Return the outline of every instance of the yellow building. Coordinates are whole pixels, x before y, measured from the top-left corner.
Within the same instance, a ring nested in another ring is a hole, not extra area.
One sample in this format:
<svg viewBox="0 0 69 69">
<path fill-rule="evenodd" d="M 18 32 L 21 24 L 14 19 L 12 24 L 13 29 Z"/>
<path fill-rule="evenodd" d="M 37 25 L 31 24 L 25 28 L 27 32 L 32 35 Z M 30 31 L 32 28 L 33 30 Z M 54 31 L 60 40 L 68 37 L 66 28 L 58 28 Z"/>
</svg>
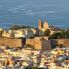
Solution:
<svg viewBox="0 0 69 69">
<path fill-rule="evenodd" d="M 9 37 L 7 38 L 13 37 L 14 34 L 10 33 L 9 32 L 4 30 L 4 33 L 3 31 L 2 37 Z"/>
<path fill-rule="evenodd" d="M 15 38 L 25 37 L 25 31 L 23 30 L 17 30 L 14 32 Z"/>
<path fill-rule="evenodd" d="M 35 33 L 36 35 L 36 29 L 32 28 L 27 28 L 23 29 L 13 30 L 13 31 L 15 38 L 20 38 L 21 37 L 28 38 L 34 36 Z"/>
</svg>

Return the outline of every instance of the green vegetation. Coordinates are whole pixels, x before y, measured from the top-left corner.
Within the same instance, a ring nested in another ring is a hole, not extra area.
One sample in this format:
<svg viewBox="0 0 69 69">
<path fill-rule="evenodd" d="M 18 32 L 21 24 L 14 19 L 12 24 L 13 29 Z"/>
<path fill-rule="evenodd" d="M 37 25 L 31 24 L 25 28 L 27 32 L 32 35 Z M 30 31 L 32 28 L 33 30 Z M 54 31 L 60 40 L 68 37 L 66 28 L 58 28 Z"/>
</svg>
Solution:
<svg viewBox="0 0 69 69">
<path fill-rule="evenodd" d="M 34 49 L 32 45 L 28 44 L 27 44 L 23 47 L 25 48 L 29 48 Z"/>
<path fill-rule="evenodd" d="M 43 68 L 39 68 L 35 67 L 29 68 L 28 67 L 25 69 L 45 69 Z"/>
<path fill-rule="evenodd" d="M 1 38 L 4 31 L 0 31 L 0 36 Z"/>
<path fill-rule="evenodd" d="M 58 32 L 53 34 L 49 36 L 49 39 L 69 39 L 69 29 L 65 30 L 61 30 L 61 32 Z"/>
<path fill-rule="evenodd" d="M 38 35 L 37 33 L 36 36 L 49 36 L 51 31 L 49 30 L 51 29 L 48 29 L 44 31 L 39 31 Z"/>
<path fill-rule="evenodd" d="M 65 30 L 61 31 L 63 33 L 63 37 L 66 39 L 69 39 L 69 30 L 68 28 L 65 32 Z"/>
<path fill-rule="evenodd" d="M 50 34 L 50 29 L 48 29 L 44 32 L 44 36 L 49 36 Z"/>
<path fill-rule="evenodd" d="M 27 28 L 32 28 L 30 26 L 20 25 L 12 25 L 12 27 L 11 25 L 9 29 L 11 30 L 15 30 Z"/>
<path fill-rule="evenodd" d="M 2 37 L 2 32 L 0 32 L 0 37 Z"/>
<path fill-rule="evenodd" d="M 63 38 L 63 34 L 60 32 L 56 33 L 55 33 L 49 36 L 49 39 L 62 39 Z"/>
<path fill-rule="evenodd" d="M 43 68 L 42 68 L 32 67 L 32 69 L 45 69 Z"/>
</svg>

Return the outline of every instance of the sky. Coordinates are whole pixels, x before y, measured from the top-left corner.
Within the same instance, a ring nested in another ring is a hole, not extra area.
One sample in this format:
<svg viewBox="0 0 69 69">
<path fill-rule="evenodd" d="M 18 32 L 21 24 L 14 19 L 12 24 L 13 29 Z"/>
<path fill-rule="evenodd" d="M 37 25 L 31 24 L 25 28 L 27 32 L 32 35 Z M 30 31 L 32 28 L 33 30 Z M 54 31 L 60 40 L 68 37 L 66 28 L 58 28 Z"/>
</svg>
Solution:
<svg viewBox="0 0 69 69">
<path fill-rule="evenodd" d="M 27 25 L 35 27 L 37 27 L 38 23 L 38 20 L 41 19 L 44 21 L 47 20 L 50 25 L 52 25 L 62 28 L 69 28 L 69 0 L 0 0 L 0 27 L 8 28 L 9 26 L 14 24 Z"/>
</svg>

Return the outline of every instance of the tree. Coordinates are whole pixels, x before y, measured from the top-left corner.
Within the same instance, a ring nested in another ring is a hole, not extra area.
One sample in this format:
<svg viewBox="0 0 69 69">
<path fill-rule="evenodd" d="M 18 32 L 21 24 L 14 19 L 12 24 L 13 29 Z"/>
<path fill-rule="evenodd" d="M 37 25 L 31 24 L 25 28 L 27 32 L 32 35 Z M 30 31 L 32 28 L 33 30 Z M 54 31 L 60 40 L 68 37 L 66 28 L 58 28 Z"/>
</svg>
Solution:
<svg viewBox="0 0 69 69">
<path fill-rule="evenodd" d="M 33 49 L 35 48 L 31 45 L 30 44 L 26 44 L 24 47 L 25 48 L 29 48 Z"/>
<path fill-rule="evenodd" d="M 9 29 L 11 30 L 15 30 L 27 28 L 32 28 L 30 26 L 20 25 L 12 25 L 12 27 L 11 25 Z"/>
<path fill-rule="evenodd" d="M 67 29 L 66 33 L 65 31 L 66 35 L 66 38 L 69 39 L 69 29 Z"/>
<path fill-rule="evenodd" d="M 69 29 L 65 30 L 63 30 L 61 31 L 63 35 L 64 39 L 69 39 Z"/>
<path fill-rule="evenodd" d="M 63 38 L 63 34 L 60 32 L 56 32 L 58 33 L 55 33 L 49 36 L 49 39 L 62 39 Z"/>
<path fill-rule="evenodd" d="M 10 26 L 11 31 L 12 30 L 15 30 L 20 29 L 19 25 L 14 25 Z"/>
<path fill-rule="evenodd" d="M 44 32 L 44 36 L 49 36 L 50 34 L 50 29 L 48 29 Z"/>
</svg>

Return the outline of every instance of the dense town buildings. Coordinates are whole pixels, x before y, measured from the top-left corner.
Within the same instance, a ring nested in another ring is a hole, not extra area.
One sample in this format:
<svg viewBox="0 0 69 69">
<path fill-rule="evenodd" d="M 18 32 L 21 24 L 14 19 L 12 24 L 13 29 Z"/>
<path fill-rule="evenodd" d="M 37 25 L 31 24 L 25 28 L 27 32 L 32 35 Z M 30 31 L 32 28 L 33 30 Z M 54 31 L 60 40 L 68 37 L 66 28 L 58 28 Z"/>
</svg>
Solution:
<svg viewBox="0 0 69 69">
<path fill-rule="evenodd" d="M 24 38 L 28 38 L 33 36 L 36 32 L 37 31 L 33 28 L 26 28 L 24 29 L 12 30 L 7 30 L 9 31 L 4 30 L 2 34 L 2 37 L 4 37 L 11 38 L 9 37 L 16 38 L 20 38 L 20 37 Z"/>
</svg>

